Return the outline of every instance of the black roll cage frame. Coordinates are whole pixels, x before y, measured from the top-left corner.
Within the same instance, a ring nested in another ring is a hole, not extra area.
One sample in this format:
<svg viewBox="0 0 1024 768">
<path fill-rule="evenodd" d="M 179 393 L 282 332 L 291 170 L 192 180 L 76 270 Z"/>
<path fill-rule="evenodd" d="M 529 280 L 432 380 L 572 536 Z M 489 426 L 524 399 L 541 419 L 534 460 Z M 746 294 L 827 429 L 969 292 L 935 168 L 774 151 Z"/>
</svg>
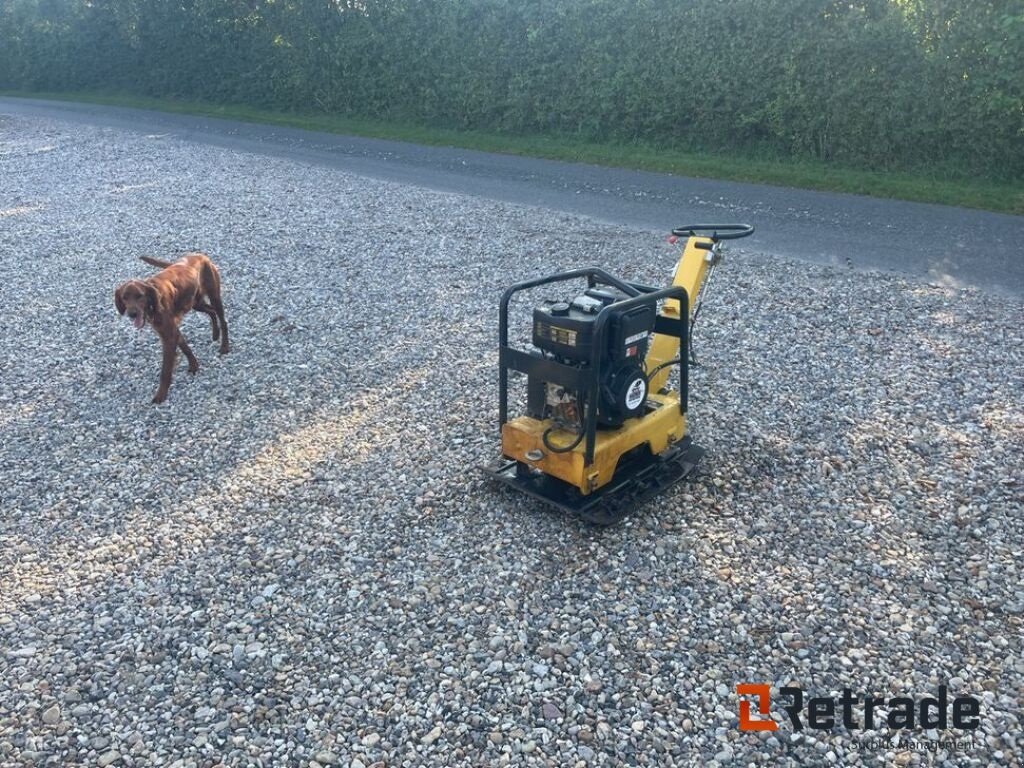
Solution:
<svg viewBox="0 0 1024 768">
<path fill-rule="evenodd" d="M 689 298 L 684 288 L 675 286 L 659 289 L 618 279 L 600 268 L 590 267 L 562 272 L 517 283 L 508 288 L 501 297 L 499 321 L 499 430 L 508 420 L 508 371 L 513 370 L 586 393 L 584 426 L 585 434 L 584 464 L 589 467 L 593 462 L 596 443 L 597 421 L 597 407 L 601 377 L 601 362 L 604 356 L 606 330 L 612 318 L 643 303 L 673 298 L 680 300 L 680 317 L 676 319 L 657 314 L 654 333 L 679 338 L 680 395 L 679 406 L 682 414 L 687 412 L 689 370 L 688 357 L 685 353 L 689 331 Z M 595 320 L 590 363 L 586 368 L 575 367 L 509 346 L 508 341 L 508 310 L 511 299 L 517 293 L 544 285 L 572 280 L 586 277 L 589 289 L 601 285 L 612 286 L 627 294 L 631 298 L 602 308 Z"/>
</svg>

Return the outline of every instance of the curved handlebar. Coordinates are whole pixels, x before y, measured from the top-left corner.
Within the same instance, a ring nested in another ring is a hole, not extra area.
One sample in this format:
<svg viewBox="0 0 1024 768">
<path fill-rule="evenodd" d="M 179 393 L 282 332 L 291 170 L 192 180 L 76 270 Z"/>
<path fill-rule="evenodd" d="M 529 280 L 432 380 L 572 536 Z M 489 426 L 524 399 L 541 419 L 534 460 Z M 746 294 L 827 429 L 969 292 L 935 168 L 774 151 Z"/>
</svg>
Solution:
<svg viewBox="0 0 1024 768">
<path fill-rule="evenodd" d="M 711 235 L 699 235 L 709 237 L 716 242 L 723 240 L 737 239 L 749 236 L 754 232 L 754 226 L 747 224 L 698 224 L 679 227 L 672 230 L 672 235 L 679 237 L 684 236 L 698 236 L 698 232 L 705 232 L 710 231 Z"/>
</svg>

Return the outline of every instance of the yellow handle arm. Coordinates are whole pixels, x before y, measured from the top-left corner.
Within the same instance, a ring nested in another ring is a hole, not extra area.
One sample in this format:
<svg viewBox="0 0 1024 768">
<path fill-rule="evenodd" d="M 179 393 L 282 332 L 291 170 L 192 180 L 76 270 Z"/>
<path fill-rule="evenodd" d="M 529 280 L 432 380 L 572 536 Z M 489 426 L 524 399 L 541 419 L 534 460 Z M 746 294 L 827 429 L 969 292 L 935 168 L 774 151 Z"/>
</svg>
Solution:
<svg viewBox="0 0 1024 768">
<path fill-rule="evenodd" d="M 685 288 L 690 305 L 687 309 L 692 316 L 694 301 L 716 257 L 709 248 L 715 243 L 710 237 L 688 237 L 676 268 L 672 285 Z M 655 334 L 651 348 L 646 357 L 646 371 L 651 371 L 663 364 L 675 359 L 686 352 L 679 349 L 679 339 L 661 334 Z M 669 299 L 664 302 L 660 314 L 666 318 L 680 319 L 680 302 L 675 299 Z M 670 366 L 659 371 L 649 382 L 649 392 L 658 392 L 664 387 L 669 375 Z"/>
</svg>

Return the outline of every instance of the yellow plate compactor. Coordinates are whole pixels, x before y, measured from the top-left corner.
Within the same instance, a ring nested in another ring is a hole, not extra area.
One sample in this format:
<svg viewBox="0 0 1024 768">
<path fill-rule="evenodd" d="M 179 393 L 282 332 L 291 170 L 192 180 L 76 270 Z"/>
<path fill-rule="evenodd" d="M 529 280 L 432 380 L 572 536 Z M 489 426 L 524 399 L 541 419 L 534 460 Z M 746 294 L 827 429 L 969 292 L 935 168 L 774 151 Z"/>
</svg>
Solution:
<svg viewBox="0 0 1024 768">
<path fill-rule="evenodd" d="M 508 485 L 591 522 L 608 525 L 619 520 L 639 504 L 692 473 L 703 452 L 687 435 L 687 410 L 690 331 L 713 270 L 721 258 L 721 241 L 749 236 L 754 227 L 743 224 L 685 226 L 673 230 L 674 237 L 687 238 L 670 287 L 658 289 L 619 279 L 598 268 L 579 269 L 518 283 L 506 290 L 500 301 L 499 338 L 499 416 L 501 432 L 501 457 L 484 470 Z M 567 281 L 586 279 L 586 289 L 576 297 L 548 299 L 532 309 L 532 349 L 517 348 L 509 343 L 509 304 L 517 293 Z M 525 413 L 509 418 L 509 371 L 526 374 Z M 669 383 L 671 369 L 678 368 L 678 383 Z"/>
</svg>

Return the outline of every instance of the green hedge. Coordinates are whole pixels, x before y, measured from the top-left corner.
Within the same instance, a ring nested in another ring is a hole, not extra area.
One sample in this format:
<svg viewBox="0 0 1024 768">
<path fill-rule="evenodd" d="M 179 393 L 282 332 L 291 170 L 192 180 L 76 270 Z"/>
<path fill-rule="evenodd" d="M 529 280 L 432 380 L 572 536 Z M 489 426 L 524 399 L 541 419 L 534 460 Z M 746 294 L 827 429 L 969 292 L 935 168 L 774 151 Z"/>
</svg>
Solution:
<svg viewBox="0 0 1024 768">
<path fill-rule="evenodd" d="M 930 170 L 1007 181 L 1024 179 L 1024 0 L 481 0 L 5 0 L 0 6 L 0 89 L 45 91 L 109 91 L 420 123 L 432 126 L 528 134 L 544 134 L 777 158 L 812 158 L 864 169 Z"/>
</svg>

